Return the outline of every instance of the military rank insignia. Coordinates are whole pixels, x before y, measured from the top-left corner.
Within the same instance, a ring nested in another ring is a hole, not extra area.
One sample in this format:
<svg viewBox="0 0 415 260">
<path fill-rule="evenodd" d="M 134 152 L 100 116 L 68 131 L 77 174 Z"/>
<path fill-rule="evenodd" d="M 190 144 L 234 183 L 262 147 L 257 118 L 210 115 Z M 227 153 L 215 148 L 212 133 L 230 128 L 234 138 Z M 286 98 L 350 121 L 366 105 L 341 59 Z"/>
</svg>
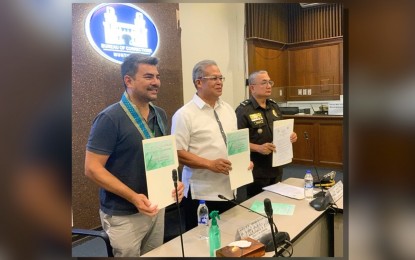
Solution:
<svg viewBox="0 0 415 260">
<path fill-rule="evenodd" d="M 278 117 L 278 115 L 274 109 L 272 109 L 272 112 L 275 117 Z"/>
</svg>

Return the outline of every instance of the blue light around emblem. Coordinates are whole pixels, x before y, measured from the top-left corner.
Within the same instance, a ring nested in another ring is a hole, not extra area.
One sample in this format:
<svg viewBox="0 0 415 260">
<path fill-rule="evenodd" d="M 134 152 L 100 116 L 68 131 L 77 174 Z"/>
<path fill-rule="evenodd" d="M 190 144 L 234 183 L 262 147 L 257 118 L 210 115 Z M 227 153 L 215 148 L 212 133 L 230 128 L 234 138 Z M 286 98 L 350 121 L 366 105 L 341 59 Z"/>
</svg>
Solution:
<svg viewBox="0 0 415 260">
<path fill-rule="evenodd" d="M 111 61 L 118 63 L 122 63 L 125 57 L 132 53 L 138 53 L 151 56 L 155 54 L 159 46 L 159 36 L 157 28 L 152 20 L 143 10 L 132 4 L 102 4 L 95 7 L 88 15 L 86 19 L 85 26 L 87 38 L 94 49 L 102 56 Z"/>
</svg>

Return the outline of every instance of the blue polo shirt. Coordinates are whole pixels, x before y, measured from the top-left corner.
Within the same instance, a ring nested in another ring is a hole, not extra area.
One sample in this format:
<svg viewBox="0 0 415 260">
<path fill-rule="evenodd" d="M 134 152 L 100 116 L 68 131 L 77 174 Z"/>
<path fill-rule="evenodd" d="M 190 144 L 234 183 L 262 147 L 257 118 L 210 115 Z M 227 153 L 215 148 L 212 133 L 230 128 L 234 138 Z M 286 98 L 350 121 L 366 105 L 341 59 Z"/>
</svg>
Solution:
<svg viewBox="0 0 415 260">
<path fill-rule="evenodd" d="M 87 150 L 96 154 L 109 155 L 105 168 L 122 182 L 136 192 L 148 196 L 142 142 L 143 138 L 138 131 L 119 103 L 115 103 L 104 110 L 94 119 L 87 144 Z M 100 188 L 99 196 L 100 200 L 100 207 L 103 212 L 110 215 L 128 215 L 137 213 L 138 209 L 131 203 L 123 198 L 104 189 Z M 148 125 L 155 137 L 164 136 L 158 124 L 160 123 L 167 127 L 167 116 L 164 110 L 156 106 L 151 105 L 148 120 Z M 163 122 L 157 122 L 155 109 L 160 116 Z"/>
</svg>

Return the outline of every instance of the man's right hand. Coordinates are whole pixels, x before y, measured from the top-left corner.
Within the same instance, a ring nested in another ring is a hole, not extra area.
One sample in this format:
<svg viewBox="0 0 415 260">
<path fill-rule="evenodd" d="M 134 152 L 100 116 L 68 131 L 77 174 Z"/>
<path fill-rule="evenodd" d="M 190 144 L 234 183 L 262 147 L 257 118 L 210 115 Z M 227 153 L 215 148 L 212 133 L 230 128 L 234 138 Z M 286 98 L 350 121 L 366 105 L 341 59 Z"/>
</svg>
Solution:
<svg viewBox="0 0 415 260">
<path fill-rule="evenodd" d="M 157 204 L 152 204 L 144 194 L 136 194 L 132 200 L 132 203 L 136 206 L 140 213 L 142 213 L 149 216 L 155 216 L 158 212 L 159 211 L 158 206 Z"/>
<path fill-rule="evenodd" d="M 233 170 L 232 169 L 230 160 L 222 159 L 211 160 L 209 167 L 209 171 L 210 170 L 214 172 L 221 173 L 227 175 L 229 175 L 229 171 Z"/>
</svg>

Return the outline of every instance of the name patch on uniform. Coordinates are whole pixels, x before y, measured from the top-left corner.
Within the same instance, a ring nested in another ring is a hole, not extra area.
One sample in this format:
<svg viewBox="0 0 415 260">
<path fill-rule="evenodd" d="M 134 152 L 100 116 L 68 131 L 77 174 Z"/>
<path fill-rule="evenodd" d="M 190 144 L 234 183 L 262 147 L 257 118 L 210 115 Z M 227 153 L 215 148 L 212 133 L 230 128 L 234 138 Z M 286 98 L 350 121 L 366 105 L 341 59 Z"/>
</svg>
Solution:
<svg viewBox="0 0 415 260">
<path fill-rule="evenodd" d="M 264 121 L 261 113 L 253 113 L 255 114 L 250 114 L 249 116 L 251 121 L 256 125 L 263 124 Z"/>
</svg>

